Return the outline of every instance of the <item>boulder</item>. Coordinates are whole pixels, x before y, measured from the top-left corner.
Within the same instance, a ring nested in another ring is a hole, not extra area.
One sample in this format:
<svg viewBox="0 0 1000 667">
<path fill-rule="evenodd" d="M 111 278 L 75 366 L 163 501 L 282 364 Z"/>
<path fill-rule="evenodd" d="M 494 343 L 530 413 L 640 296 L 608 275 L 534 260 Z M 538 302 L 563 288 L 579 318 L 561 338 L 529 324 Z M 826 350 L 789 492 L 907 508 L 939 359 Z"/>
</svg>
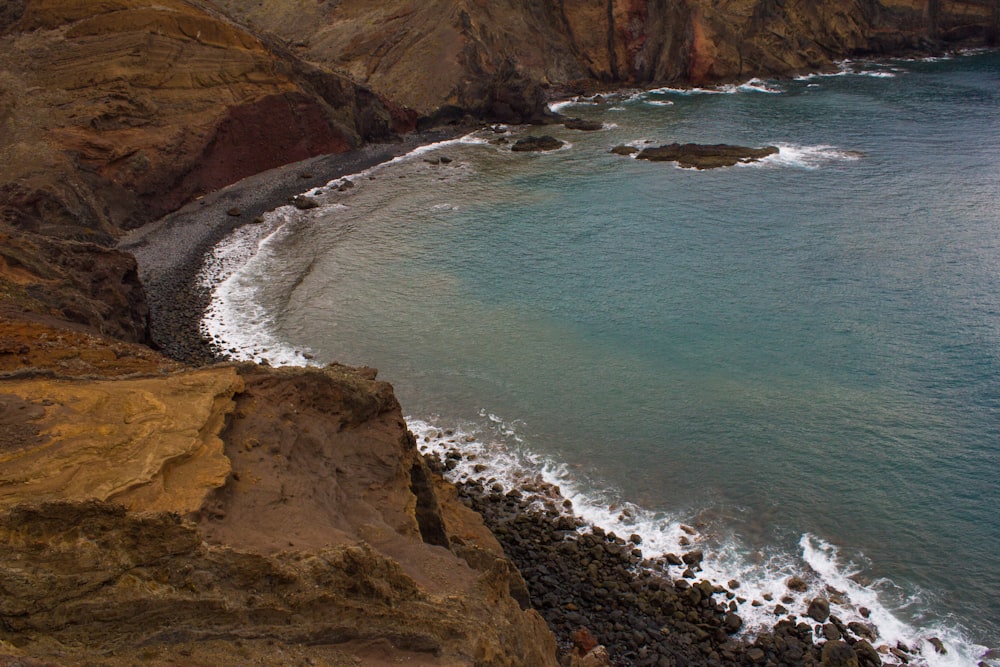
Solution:
<svg viewBox="0 0 1000 667">
<path fill-rule="evenodd" d="M 682 559 L 685 564 L 692 565 L 699 565 L 703 561 L 704 555 L 701 549 L 695 550 L 683 554 Z"/>
<path fill-rule="evenodd" d="M 314 198 L 304 195 L 298 195 L 293 198 L 292 201 L 293 206 L 300 210 L 307 210 L 317 208 L 320 206 L 319 202 Z"/>
<path fill-rule="evenodd" d="M 730 634 L 735 634 L 742 628 L 743 624 L 742 618 L 735 613 L 728 613 L 725 618 L 725 630 Z"/>
<path fill-rule="evenodd" d="M 866 624 L 854 621 L 848 624 L 847 627 L 853 634 L 859 638 L 868 640 L 869 641 L 875 641 L 876 637 L 876 634 L 872 627 Z"/>
<path fill-rule="evenodd" d="M 619 145 L 612 148 L 610 152 L 617 155 L 621 155 L 625 156 L 629 155 L 633 155 L 639 152 L 639 149 L 632 146 L 626 145 Z"/>
<path fill-rule="evenodd" d="M 563 126 L 569 129 L 583 131 L 597 131 L 603 129 L 603 123 L 599 121 L 591 121 L 578 118 L 572 118 L 563 122 Z"/>
<path fill-rule="evenodd" d="M 829 617 L 830 613 L 830 604 L 828 600 L 824 598 L 815 598 L 810 603 L 807 610 L 807 615 L 811 618 L 820 623 L 825 623 Z"/>
<path fill-rule="evenodd" d="M 854 643 L 853 648 L 858 658 L 861 667 L 881 667 L 882 662 L 878 652 L 868 641 L 862 639 Z"/>
<path fill-rule="evenodd" d="M 520 139 L 512 146 L 511 150 L 515 152 L 540 152 L 556 150 L 565 145 L 564 142 L 548 135 L 542 136 L 531 136 Z"/>
<path fill-rule="evenodd" d="M 674 162 L 684 168 L 707 169 L 726 167 L 742 164 L 757 162 L 764 158 L 779 153 L 779 148 L 771 146 L 757 148 L 724 144 L 709 145 L 688 143 L 684 144 L 675 143 L 658 147 L 644 149 L 637 154 L 637 159 Z"/>
<path fill-rule="evenodd" d="M 838 640 L 826 642 L 823 648 L 821 662 L 822 667 L 859 667 L 858 658 L 853 648 L 845 642 Z"/>
</svg>

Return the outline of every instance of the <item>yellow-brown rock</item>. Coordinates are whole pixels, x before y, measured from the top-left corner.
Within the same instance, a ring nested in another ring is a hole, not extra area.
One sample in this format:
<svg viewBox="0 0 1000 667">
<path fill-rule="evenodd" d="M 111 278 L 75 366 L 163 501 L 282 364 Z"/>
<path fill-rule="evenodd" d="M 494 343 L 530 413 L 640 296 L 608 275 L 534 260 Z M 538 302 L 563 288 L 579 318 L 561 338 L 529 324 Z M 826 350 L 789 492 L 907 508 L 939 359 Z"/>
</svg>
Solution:
<svg viewBox="0 0 1000 667">
<path fill-rule="evenodd" d="M 219 435 L 241 381 L 232 367 L 175 373 L 164 377 L 97 381 L 38 379 L 9 380 L 0 385 L 0 414 L 22 430 L 12 437 L 8 428 L 0 441 L 0 507 L 56 500 L 76 502 L 92 500 L 120 502 L 130 509 L 169 511 L 185 514 L 200 509 L 208 493 L 223 485 L 231 469 Z"/>
<path fill-rule="evenodd" d="M 61 378 L 109 378 L 159 374 L 181 370 L 183 366 L 162 356 L 147 347 L 89 333 L 85 330 L 70 328 L 49 318 L 49 323 L 19 319 L 7 319 L 0 310 L 0 377 L 7 379 L 29 376 L 57 376 Z"/>
<path fill-rule="evenodd" d="M 391 388 L 367 369 L 267 369 L 247 365 L 118 380 L 71 381 L 36 378 L 0 382 L 0 417 L 4 433 L 17 436 L 0 444 L 0 543 L 0 662 L 7 646 L 16 654 L 63 665 L 165 665 L 179 654 L 191 665 L 299 664 L 340 665 L 405 663 L 420 666 L 555 667 L 555 641 L 537 612 L 522 608 L 523 582 L 474 513 L 458 504 L 453 489 L 431 477 L 405 425 Z"/>
</svg>

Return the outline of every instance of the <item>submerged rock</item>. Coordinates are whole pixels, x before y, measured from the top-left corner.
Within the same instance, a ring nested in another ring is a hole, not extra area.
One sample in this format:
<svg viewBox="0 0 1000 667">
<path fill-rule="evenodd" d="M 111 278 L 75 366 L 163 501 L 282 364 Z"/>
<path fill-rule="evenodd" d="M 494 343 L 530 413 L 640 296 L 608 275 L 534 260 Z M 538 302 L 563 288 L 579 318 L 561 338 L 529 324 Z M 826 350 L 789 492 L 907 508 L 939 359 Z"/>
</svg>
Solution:
<svg viewBox="0 0 1000 667">
<path fill-rule="evenodd" d="M 572 118 L 564 121 L 563 126 L 569 129 L 584 131 L 597 131 L 603 129 L 603 124 L 599 121 L 591 121 L 578 118 Z"/>
<path fill-rule="evenodd" d="M 700 169 L 708 169 L 733 166 L 742 163 L 752 163 L 779 152 L 778 147 L 766 146 L 760 148 L 723 144 L 710 145 L 689 143 L 685 144 L 674 143 L 658 147 L 642 149 L 636 157 L 643 160 L 676 162 L 680 167 Z"/>
<path fill-rule="evenodd" d="M 511 150 L 517 152 L 537 152 L 550 151 L 558 149 L 565 145 L 566 143 L 551 136 L 546 135 L 544 136 L 533 136 L 520 139 L 512 146 Z"/>
<path fill-rule="evenodd" d="M 633 146 L 625 145 L 619 145 L 611 149 L 611 153 L 619 155 L 633 155 L 639 152 L 639 149 Z"/>
</svg>

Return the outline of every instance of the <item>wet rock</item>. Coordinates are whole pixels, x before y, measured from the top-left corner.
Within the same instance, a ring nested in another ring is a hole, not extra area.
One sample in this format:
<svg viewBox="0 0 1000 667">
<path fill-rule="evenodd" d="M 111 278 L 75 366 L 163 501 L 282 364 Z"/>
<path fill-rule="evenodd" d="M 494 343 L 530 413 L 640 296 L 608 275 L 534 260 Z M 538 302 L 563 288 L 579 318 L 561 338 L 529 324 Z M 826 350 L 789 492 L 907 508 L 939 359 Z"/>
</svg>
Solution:
<svg viewBox="0 0 1000 667">
<path fill-rule="evenodd" d="M 626 145 L 618 145 L 611 149 L 611 153 L 624 156 L 631 155 L 639 153 L 639 149 L 632 146 Z"/>
<path fill-rule="evenodd" d="M 824 646 L 822 652 L 821 665 L 824 667 L 859 667 L 858 658 L 853 648 L 845 642 L 838 640 L 828 641 Z"/>
<path fill-rule="evenodd" d="M 904 664 L 908 664 L 910 660 L 908 653 L 896 647 L 892 647 L 889 649 L 889 653 L 896 657 L 900 662 Z"/>
<path fill-rule="evenodd" d="M 875 631 L 868 625 L 858 622 L 852 622 L 847 625 L 848 630 L 859 638 L 868 640 L 869 641 L 875 641 L 876 637 Z"/>
<path fill-rule="evenodd" d="M 306 210 L 318 208 L 320 204 L 316 199 L 305 195 L 300 195 L 293 197 L 291 202 L 293 206 L 300 210 Z"/>
<path fill-rule="evenodd" d="M 830 602 L 824 598 L 815 598 L 810 603 L 807 610 L 807 615 L 811 618 L 820 623 L 825 623 L 829 617 L 830 613 Z"/>
<path fill-rule="evenodd" d="M 694 550 L 684 554 L 682 557 L 682 561 L 686 564 L 691 565 L 699 565 L 703 561 L 704 555 L 701 550 Z"/>
<path fill-rule="evenodd" d="M 859 640 L 852 646 L 858 658 L 860 667 L 880 667 L 882 664 L 879 654 L 871 644 L 865 640 Z"/>
<path fill-rule="evenodd" d="M 945 655 L 948 653 L 943 643 L 938 637 L 933 637 L 927 640 L 933 647 L 938 654 Z"/>
<path fill-rule="evenodd" d="M 728 613 L 725 618 L 725 629 L 728 634 L 736 634 L 742 628 L 743 622 L 742 618 L 735 613 Z"/>
<path fill-rule="evenodd" d="M 525 137 L 516 141 L 511 150 L 515 152 L 543 152 L 557 150 L 566 144 L 562 141 L 551 136 L 545 135 L 543 136 L 535 136 Z"/>
<path fill-rule="evenodd" d="M 565 120 L 563 124 L 567 129 L 582 131 L 597 131 L 603 129 L 603 123 L 596 121 L 590 121 L 577 118 Z"/>
<path fill-rule="evenodd" d="M 789 590 L 797 592 L 806 592 L 808 589 L 808 584 L 801 578 L 797 576 L 793 576 L 786 580 L 786 586 Z"/>
<path fill-rule="evenodd" d="M 675 162 L 682 168 L 711 169 L 755 162 L 779 152 L 778 147 L 768 146 L 759 148 L 722 144 L 711 145 L 697 144 L 682 144 L 675 143 L 654 148 L 646 148 L 639 152 L 637 159 Z"/>
<path fill-rule="evenodd" d="M 236 207 L 234 207 L 227 210 L 227 215 L 234 217 L 238 217 L 242 215 L 242 210 Z"/>
</svg>

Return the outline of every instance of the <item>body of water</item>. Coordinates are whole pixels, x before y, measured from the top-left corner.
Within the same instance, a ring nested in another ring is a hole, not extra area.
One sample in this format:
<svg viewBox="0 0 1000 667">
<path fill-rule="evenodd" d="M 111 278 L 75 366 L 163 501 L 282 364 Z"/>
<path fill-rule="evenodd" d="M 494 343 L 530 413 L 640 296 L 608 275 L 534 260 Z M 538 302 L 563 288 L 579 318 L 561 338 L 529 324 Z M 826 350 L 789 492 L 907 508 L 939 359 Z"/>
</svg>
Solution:
<svg viewBox="0 0 1000 667">
<path fill-rule="evenodd" d="M 482 132 L 425 149 L 351 178 L 354 188 L 323 188 L 318 210 L 280 209 L 217 247 L 204 276 L 216 294 L 204 328 L 224 348 L 273 363 L 339 362 L 375 366 L 394 386 L 414 431 L 431 446 L 448 447 L 436 434 L 454 429 L 458 443 L 492 464 L 484 474 L 511 482 L 538 474 L 558 484 L 587 518 L 621 534 L 642 533 L 646 551 L 683 551 L 687 539 L 707 549 L 706 572 L 721 582 L 737 577 L 750 629 L 770 623 L 792 573 L 805 577 L 811 589 L 783 604 L 796 614 L 816 594 L 833 595 L 835 612 L 847 622 L 867 608 L 884 644 L 918 647 L 929 665 L 974 665 L 1000 635 L 1000 54 L 984 53 L 934 61 L 847 63 L 833 74 L 702 90 L 656 90 L 560 104 L 561 113 L 604 122 L 601 132 L 578 132 L 557 126 Z M 612 155 L 615 144 L 658 145 L 677 141 L 779 146 L 780 154 L 755 164 L 701 172 Z M 552 134 L 568 144 L 546 154 L 512 153 L 506 143 L 526 134 Z M 942 638 L 949 652 L 939 656 L 925 639 Z"/>
</svg>

